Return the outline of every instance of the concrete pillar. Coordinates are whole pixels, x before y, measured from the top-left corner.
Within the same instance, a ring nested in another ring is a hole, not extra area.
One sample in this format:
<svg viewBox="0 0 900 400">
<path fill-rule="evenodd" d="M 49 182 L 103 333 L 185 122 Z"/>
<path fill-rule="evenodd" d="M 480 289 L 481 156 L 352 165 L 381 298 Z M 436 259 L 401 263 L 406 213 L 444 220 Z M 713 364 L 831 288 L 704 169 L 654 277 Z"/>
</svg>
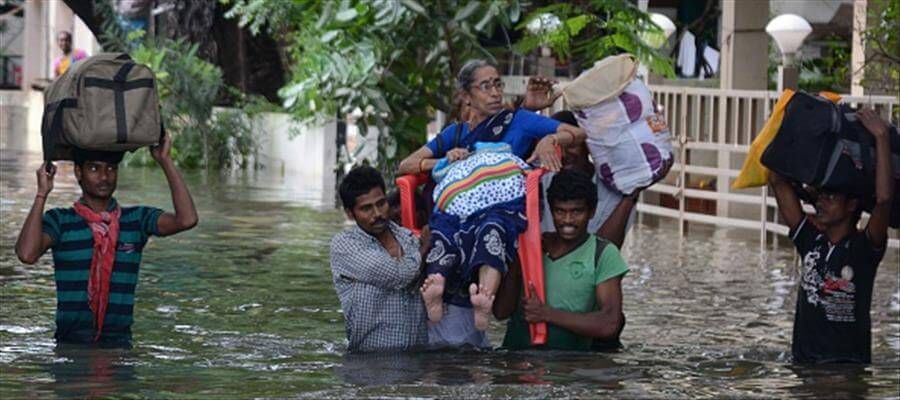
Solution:
<svg viewBox="0 0 900 400">
<path fill-rule="evenodd" d="M 720 88 L 726 90 L 766 90 L 768 85 L 769 38 L 764 29 L 769 19 L 769 0 L 722 0 L 721 33 Z M 726 151 L 717 151 L 717 167 L 723 170 L 731 169 L 731 154 Z M 717 175 L 717 193 L 729 193 L 731 184 L 729 175 Z M 729 202 L 720 199 L 717 203 L 717 216 L 729 216 Z M 727 112 L 727 97 L 723 96 L 720 100 L 719 112 Z M 724 137 L 727 131 L 726 126 L 720 124 L 720 143 L 724 143 Z M 721 124 L 728 122 L 724 117 Z M 738 107 L 735 102 L 732 107 Z"/>
<path fill-rule="evenodd" d="M 35 0 L 29 0 L 24 3 L 24 15 L 25 21 L 23 45 L 23 63 L 22 67 L 23 79 L 21 88 L 26 91 L 31 89 L 31 85 L 34 80 L 43 76 L 44 66 L 47 62 L 44 58 L 43 45 L 44 28 L 43 30 L 44 9 L 45 3 Z"/>
<path fill-rule="evenodd" d="M 797 90 L 799 82 L 799 73 L 800 75 L 799 67 L 795 64 L 785 66 L 783 61 L 782 65 L 779 65 L 777 75 L 778 73 L 776 90 L 779 94 L 785 89 Z"/>
<path fill-rule="evenodd" d="M 864 77 L 865 51 L 864 33 L 867 25 L 867 0 L 855 0 L 853 6 L 853 21 L 851 51 L 851 96 L 864 96 L 864 88 L 862 82 Z"/>
<path fill-rule="evenodd" d="M 769 18 L 769 6 L 768 1 L 751 0 L 722 0 L 721 41 L 720 45 L 721 51 L 720 89 L 737 89 L 760 90 L 766 89 L 768 82 L 767 69 L 769 61 L 768 56 L 769 38 L 764 30 Z"/>
<path fill-rule="evenodd" d="M 91 30 L 87 26 L 77 15 L 73 15 L 73 48 L 84 50 L 90 55 L 94 55 L 101 51 L 99 44 Z"/>
<path fill-rule="evenodd" d="M 552 55 L 550 48 L 542 45 L 541 50 L 541 56 L 538 58 L 537 75 L 549 77 L 553 77 L 556 75 L 555 70 L 556 70 L 555 59 Z"/>
</svg>

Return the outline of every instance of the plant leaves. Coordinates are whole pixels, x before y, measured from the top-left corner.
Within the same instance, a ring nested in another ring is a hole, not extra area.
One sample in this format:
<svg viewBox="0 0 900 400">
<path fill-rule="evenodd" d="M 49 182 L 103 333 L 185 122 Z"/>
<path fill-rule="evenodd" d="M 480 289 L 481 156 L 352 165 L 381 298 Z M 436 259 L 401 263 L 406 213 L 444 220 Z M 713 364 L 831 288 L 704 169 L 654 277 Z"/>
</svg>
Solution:
<svg viewBox="0 0 900 400">
<path fill-rule="evenodd" d="M 400 4 L 401 3 L 407 8 L 423 16 L 427 16 L 427 12 L 425 8 L 421 4 L 415 0 L 400 0 Z"/>
<path fill-rule="evenodd" d="M 320 41 L 323 43 L 327 43 L 334 39 L 338 35 L 339 31 L 337 30 L 331 30 L 326 32 L 320 37 Z"/>
<path fill-rule="evenodd" d="M 512 0 L 512 4 L 510 5 L 509 10 L 508 18 L 511 23 L 517 23 L 521 17 L 521 6 L 519 0 Z"/>
<path fill-rule="evenodd" d="M 352 8 L 348 8 L 339 12 L 335 15 L 335 19 L 339 22 L 345 23 L 350 21 L 357 17 L 359 14 L 356 9 Z"/>
<path fill-rule="evenodd" d="M 453 20 L 458 22 L 466 19 L 470 17 L 480 7 L 479 3 L 475 1 L 471 1 L 463 8 L 457 11 L 456 15 L 454 16 Z"/>
</svg>

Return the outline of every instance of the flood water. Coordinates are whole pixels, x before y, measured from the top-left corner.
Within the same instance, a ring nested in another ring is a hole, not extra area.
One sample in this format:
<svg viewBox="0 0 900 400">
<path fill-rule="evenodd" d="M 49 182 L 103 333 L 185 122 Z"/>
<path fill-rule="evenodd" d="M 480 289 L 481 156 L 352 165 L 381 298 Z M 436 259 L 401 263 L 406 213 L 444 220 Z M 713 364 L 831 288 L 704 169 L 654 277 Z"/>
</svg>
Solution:
<svg viewBox="0 0 900 400">
<path fill-rule="evenodd" d="M 623 334 L 624 349 L 615 353 L 520 352 L 458 352 L 346 356 L 342 315 L 330 279 L 327 248 L 331 236 L 346 226 L 342 213 L 322 204 L 321 195 L 283 186 L 279 179 L 260 174 L 219 176 L 194 172 L 185 174 L 201 215 L 201 224 L 193 230 L 173 237 L 152 239 L 145 251 L 136 298 L 133 350 L 58 348 L 53 341 L 55 300 L 53 273 L 49 253 L 35 266 L 22 265 L 12 249 L 34 194 L 37 157 L 4 151 L 0 155 L 0 398 L 82 398 L 86 397 L 167 398 L 296 398 L 335 399 L 353 397 L 471 398 L 476 397 L 523 398 L 685 398 L 716 397 L 898 398 L 900 394 L 900 265 L 896 249 L 891 249 L 878 270 L 872 306 L 872 364 L 868 366 L 797 367 L 790 364 L 790 345 L 797 279 L 793 250 L 786 242 L 761 257 L 755 233 L 696 227 L 682 242 L 672 221 L 643 221 L 631 233 L 623 252 L 632 270 L 622 283 L 627 324 Z M 147 204 L 171 210 L 169 191 L 159 169 L 121 168 L 117 196 L 121 204 Z M 70 168 L 62 164 L 48 206 L 69 206 L 79 193 Z M 493 344 L 499 345 L 506 324 L 496 321 L 490 331 Z"/>
</svg>

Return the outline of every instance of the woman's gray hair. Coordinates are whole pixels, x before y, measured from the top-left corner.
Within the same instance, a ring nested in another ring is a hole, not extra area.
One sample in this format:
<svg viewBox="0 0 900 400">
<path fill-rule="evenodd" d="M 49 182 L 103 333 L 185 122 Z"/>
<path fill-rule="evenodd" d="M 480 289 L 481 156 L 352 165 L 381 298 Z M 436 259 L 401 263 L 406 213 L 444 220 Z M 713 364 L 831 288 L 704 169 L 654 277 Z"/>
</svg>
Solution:
<svg viewBox="0 0 900 400">
<path fill-rule="evenodd" d="M 460 70 L 457 76 L 457 88 L 462 91 L 467 91 L 474 82 L 475 77 L 474 76 L 477 70 L 483 67 L 492 67 L 496 69 L 497 67 L 489 61 L 482 59 L 473 59 L 466 62 Z"/>
</svg>

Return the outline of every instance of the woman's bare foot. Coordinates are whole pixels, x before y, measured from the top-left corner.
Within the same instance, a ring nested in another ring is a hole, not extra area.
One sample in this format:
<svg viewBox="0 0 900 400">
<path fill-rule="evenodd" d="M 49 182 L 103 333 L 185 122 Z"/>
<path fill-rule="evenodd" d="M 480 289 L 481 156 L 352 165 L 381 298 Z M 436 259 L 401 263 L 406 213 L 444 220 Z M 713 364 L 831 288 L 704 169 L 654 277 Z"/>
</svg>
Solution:
<svg viewBox="0 0 900 400">
<path fill-rule="evenodd" d="M 495 298 L 495 294 L 489 294 L 483 285 L 480 286 L 473 283 L 469 286 L 470 300 L 473 306 L 474 312 L 474 321 L 476 329 L 480 331 L 488 330 L 487 329 L 489 325 L 492 307 Z"/>
<path fill-rule="evenodd" d="M 443 316 L 443 297 L 445 278 L 439 274 L 429 274 L 425 280 L 420 290 L 423 300 L 425 304 L 428 318 L 432 322 L 437 322 L 441 320 Z"/>
</svg>

